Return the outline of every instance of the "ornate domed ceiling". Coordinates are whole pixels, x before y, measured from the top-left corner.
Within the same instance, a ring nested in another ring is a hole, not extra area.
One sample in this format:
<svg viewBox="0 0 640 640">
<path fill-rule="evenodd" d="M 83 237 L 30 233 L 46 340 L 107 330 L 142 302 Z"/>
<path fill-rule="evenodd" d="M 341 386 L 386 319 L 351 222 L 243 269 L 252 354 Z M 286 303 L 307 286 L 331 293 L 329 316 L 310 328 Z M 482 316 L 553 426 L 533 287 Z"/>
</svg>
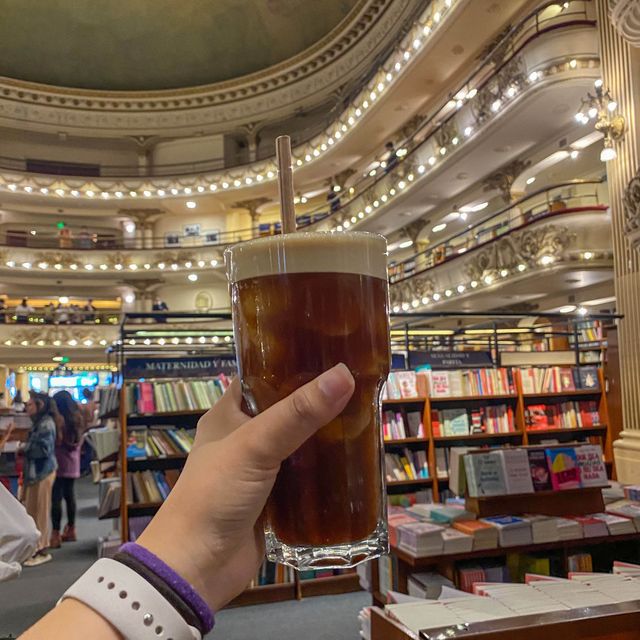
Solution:
<svg viewBox="0 0 640 640">
<path fill-rule="evenodd" d="M 259 71 L 299 54 L 321 40 L 342 22 L 359 0 L 231 0 L 113 0 L 99 2 L 95 0 L 0 0 L 0 76 L 57 86 L 102 90 L 135 91 L 183 88 L 219 82 Z"/>
</svg>

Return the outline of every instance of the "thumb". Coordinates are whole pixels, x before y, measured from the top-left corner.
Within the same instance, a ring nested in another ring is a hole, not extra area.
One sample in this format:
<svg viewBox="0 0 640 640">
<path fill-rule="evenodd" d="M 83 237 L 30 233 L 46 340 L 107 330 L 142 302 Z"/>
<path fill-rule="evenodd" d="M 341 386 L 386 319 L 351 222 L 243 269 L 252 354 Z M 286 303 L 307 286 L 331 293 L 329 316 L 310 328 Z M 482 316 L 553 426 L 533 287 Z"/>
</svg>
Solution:
<svg viewBox="0 0 640 640">
<path fill-rule="evenodd" d="M 309 437 L 336 417 L 345 407 L 352 395 L 355 387 L 355 380 L 346 365 L 340 363 L 317 377 L 239 428 L 232 436 L 236 439 L 240 451 L 245 451 L 253 463 L 268 469 L 277 468 L 280 463 L 300 447 Z"/>
</svg>

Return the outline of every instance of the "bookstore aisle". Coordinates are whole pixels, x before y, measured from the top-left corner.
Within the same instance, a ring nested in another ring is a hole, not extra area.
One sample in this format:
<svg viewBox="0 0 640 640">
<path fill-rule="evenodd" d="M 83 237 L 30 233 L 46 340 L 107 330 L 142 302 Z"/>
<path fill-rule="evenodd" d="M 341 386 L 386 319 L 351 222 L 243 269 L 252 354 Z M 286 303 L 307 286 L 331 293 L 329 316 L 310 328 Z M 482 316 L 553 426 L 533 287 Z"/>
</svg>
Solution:
<svg viewBox="0 0 640 640">
<path fill-rule="evenodd" d="M 33 569 L 25 568 L 19 579 L 0 584 L 0 637 L 16 637 L 53 607 L 60 595 L 95 561 L 98 537 L 108 534 L 111 521 L 101 521 L 96 518 L 97 488 L 87 476 L 79 481 L 77 487 L 78 511 L 78 543 L 65 543 L 59 550 L 53 550 L 54 561 Z M 278 638 L 284 640 L 296 640 L 304 635 L 319 640 L 354 640 L 358 635 L 357 613 L 370 602 L 370 595 L 364 591 L 333 596 L 320 596 L 296 601 L 241 607 L 219 612 L 216 619 L 216 628 L 208 637 L 229 640 L 245 640 L 252 637 L 259 625 L 262 638 Z"/>
</svg>

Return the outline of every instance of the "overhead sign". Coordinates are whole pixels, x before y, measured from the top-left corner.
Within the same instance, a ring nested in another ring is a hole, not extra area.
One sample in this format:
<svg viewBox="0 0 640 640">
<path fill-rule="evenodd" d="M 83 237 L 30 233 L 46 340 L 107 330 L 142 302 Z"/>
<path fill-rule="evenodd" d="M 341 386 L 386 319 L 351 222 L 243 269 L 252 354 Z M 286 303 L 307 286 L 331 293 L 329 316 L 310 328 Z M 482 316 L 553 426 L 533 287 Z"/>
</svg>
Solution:
<svg viewBox="0 0 640 640">
<path fill-rule="evenodd" d="M 210 377 L 222 373 L 229 375 L 235 375 L 237 371 L 235 356 L 231 355 L 221 355 L 219 356 L 184 358 L 130 358 L 126 360 L 124 367 L 124 377 L 129 378 L 143 378 Z"/>
<path fill-rule="evenodd" d="M 451 369 L 493 366 L 493 359 L 490 351 L 409 351 L 409 368 L 412 369 L 422 365 L 428 365 L 433 369 Z"/>
</svg>

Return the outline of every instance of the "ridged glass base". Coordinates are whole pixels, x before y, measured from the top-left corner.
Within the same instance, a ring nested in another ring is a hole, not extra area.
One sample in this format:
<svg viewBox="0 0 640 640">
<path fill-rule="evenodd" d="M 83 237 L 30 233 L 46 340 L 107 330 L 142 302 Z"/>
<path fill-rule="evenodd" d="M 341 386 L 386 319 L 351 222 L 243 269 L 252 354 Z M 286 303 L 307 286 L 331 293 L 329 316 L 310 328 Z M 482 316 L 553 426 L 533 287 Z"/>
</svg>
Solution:
<svg viewBox="0 0 640 640">
<path fill-rule="evenodd" d="M 291 546 L 279 541 L 273 532 L 269 530 L 265 530 L 266 550 L 268 560 L 290 566 L 297 570 L 350 568 L 369 560 L 376 558 L 389 552 L 388 535 L 385 521 L 380 521 L 371 536 L 359 541 L 331 546 L 320 547 L 304 546 Z"/>
</svg>

